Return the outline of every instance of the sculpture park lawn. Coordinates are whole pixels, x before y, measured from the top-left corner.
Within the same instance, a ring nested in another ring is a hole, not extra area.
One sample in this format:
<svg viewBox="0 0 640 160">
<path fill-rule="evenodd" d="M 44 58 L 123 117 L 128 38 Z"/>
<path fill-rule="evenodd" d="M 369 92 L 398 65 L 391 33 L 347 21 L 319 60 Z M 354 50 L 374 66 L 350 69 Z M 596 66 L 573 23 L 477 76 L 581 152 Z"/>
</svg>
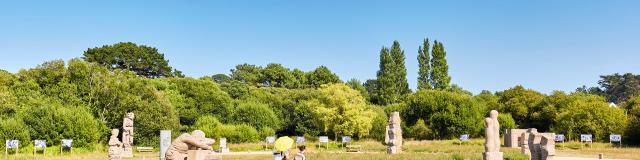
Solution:
<svg viewBox="0 0 640 160">
<path fill-rule="evenodd" d="M 405 141 L 402 153 L 393 155 L 385 154 L 386 148 L 382 143 L 370 140 L 354 142 L 355 144 L 362 145 L 362 153 L 356 153 L 344 152 L 345 148 L 339 149 L 339 143 L 330 143 L 328 150 L 323 148 L 321 149 L 317 147 L 317 142 L 313 143 L 307 141 L 307 158 L 313 160 L 325 159 L 329 160 L 338 159 L 363 160 L 404 159 L 410 160 L 429 159 L 439 160 L 462 159 L 482 159 L 482 153 L 484 150 L 483 139 L 473 139 L 467 142 L 461 143 L 457 140 L 412 141 Z M 583 146 L 580 148 L 581 144 L 577 142 L 567 142 L 563 148 L 560 143 L 556 144 L 557 154 L 562 157 L 580 157 L 597 158 L 598 153 L 603 153 L 606 158 L 629 159 L 640 159 L 640 148 L 635 147 L 613 148 L 607 143 L 593 143 L 593 147 Z M 66 153 L 62 156 L 58 155 L 60 151 L 52 148 L 46 156 L 38 154 L 34 157 L 31 152 L 23 152 L 18 155 L 9 155 L 8 159 L 26 160 L 35 159 L 58 160 L 88 160 L 93 159 L 100 160 L 107 159 L 107 154 L 106 147 L 96 147 L 98 151 L 91 151 L 84 149 L 78 149 L 72 154 Z M 228 144 L 232 152 L 237 151 L 265 151 L 263 148 L 264 143 L 244 143 L 242 144 Z M 240 156 L 224 156 L 223 159 L 228 160 L 263 160 L 272 159 L 271 155 L 242 155 Z M 519 149 L 502 147 L 501 150 L 505 155 L 504 159 L 528 159 L 524 155 L 519 153 Z M 134 160 L 142 159 L 142 155 L 147 159 L 158 159 L 158 151 L 142 154 L 134 152 L 135 158 L 124 158 L 127 160 Z M 292 149 L 292 155 L 296 153 L 298 149 Z"/>
</svg>

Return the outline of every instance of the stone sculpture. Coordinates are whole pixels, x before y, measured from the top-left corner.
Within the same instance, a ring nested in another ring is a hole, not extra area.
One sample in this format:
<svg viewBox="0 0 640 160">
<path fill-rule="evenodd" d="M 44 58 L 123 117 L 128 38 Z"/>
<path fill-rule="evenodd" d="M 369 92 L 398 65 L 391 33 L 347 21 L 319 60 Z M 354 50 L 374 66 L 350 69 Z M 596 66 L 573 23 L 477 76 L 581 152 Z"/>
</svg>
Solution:
<svg viewBox="0 0 640 160">
<path fill-rule="evenodd" d="M 125 118 L 123 120 L 123 126 L 122 140 L 123 146 L 122 157 L 133 157 L 133 146 L 132 148 L 134 131 L 133 125 L 134 123 L 134 113 L 130 112 L 129 112 Z"/>
<path fill-rule="evenodd" d="M 206 138 L 204 132 L 200 130 L 195 130 L 190 134 L 184 133 L 176 138 L 171 144 L 165 155 L 165 160 L 183 160 L 188 157 L 189 152 L 194 153 L 204 152 L 202 151 L 196 151 L 202 149 L 206 150 L 210 150 L 212 149 L 211 145 L 216 141 L 212 139 Z"/>
<path fill-rule="evenodd" d="M 541 153 L 540 154 L 541 160 L 553 160 L 555 157 L 555 134 L 552 135 L 544 134 L 543 133 L 542 138 L 540 144 L 541 149 Z"/>
<path fill-rule="evenodd" d="M 504 147 L 518 148 L 521 147 L 519 142 L 520 140 L 518 139 L 522 136 L 520 135 L 528 130 L 526 129 L 505 129 L 504 136 Z"/>
<path fill-rule="evenodd" d="M 399 112 L 392 112 L 390 116 L 388 125 L 386 128 L 385 145 L 386 143 L 388 147 L 387 150 L 389 154 L 393 154 L 401 152 L 402 142 L 402 134 L 401 125 L 400 127 L 401 122 Z"/>
<path fill-rule="evenodd" d="M 121 158 L 123 144 L 118 140 L 119 130 L 117 129 L 112 129 L 111 134 L 111 136 L 108 143 L 109 146 L 108 151 L 108 159 L 111 160 L 120 160 Z"/>
<path fill-rule="evenodd" d="M 485 133 L 485 151 L 483 154 L 483 159 L 486 160 L 502 160 L 503 158 L 503 154 L 500 150 L 499 126 L 499 123 L 497 119 L 499 113 L 495 110 L 491 110 L 490 113 L 490 117 L 486 118 L 485 119 L 486 126 Z"/>
</svg>

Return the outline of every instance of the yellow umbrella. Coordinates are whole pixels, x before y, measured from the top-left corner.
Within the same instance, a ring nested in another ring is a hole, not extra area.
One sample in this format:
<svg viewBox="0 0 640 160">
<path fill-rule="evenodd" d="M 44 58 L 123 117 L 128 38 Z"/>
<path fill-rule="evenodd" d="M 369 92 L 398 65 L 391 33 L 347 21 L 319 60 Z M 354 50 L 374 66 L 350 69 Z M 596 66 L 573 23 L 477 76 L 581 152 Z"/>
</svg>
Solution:
<svg viewBox="0 0 640 160">
<path fill-rule="evenodd" d="M 286 136 L 282 137 L 279 137 L 275 142 L 275 147 L 276 151 L 286 151 L 292 147 L 294 142 L 294 140 Z"/>
</svg>

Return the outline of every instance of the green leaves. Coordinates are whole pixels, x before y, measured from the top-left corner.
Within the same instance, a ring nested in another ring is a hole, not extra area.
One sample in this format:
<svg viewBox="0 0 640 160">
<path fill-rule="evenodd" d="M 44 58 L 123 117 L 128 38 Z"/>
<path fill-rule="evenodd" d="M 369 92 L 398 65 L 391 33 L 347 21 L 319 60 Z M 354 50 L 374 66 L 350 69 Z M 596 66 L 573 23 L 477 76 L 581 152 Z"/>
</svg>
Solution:
<svg viewBox="0 0 640 160">
<path fill-rule="evenodd" d="M 158 52 L 159 51 L 155 48 L 143 45 L 138 46 L 137 44 L 130 42 L 122 42 L 111 45 L 105 45 L 101 47 L 90 48 L 84 52 L 83 59 L 89 62 L 93 62 L 111 69 L 124 69 L 132 71 L 138 75 L 150 78 L 169 77 L 179 77 L 184 76 L 180 71 L 172 69 L 168 64 L 168 60 L 164 60 L 164 55 Z"/>
</svg>

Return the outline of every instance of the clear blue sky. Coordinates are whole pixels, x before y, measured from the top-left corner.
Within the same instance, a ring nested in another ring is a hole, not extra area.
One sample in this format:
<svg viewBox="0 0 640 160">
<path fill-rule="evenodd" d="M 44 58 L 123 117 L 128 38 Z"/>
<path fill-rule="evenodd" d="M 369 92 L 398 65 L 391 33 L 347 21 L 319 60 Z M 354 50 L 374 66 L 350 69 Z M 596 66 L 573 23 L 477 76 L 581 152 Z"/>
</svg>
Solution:
<svg viewBox="0 0 640 160">
<path fill-rule="evenodd" d="M 262 65 L 273 62 L 281 63 L 290 68 L 300 68 L 307 71 L 321 65 L 327 66 L 344 80 L 355 78 L 363 80 L 375 78 L 378 67 L 378 52 L 382 46 L 390 46 L 393 40 L 398 40 L 405 49 L 408 78 L 412 89 L 416 88 L 417 65 L 416 57 L 418 45 L 427 37 L 444 42 L 453 82 L 475 93 L 485 89 L 493 91 L 502 90 L 519 84 L 546 93 L 556 90 L 571 91 L 582 85 L 592 86 L 596 84 L 599 75 L 623 72 L 640 73 L 640 1 L 597 1 L 593 0 L 521 2 L 509 1 L 326 1 L 319 2 L 285 1 L 262 2 L 254 1 L 222 1 L 214 2 L 192 1 L 108 1 L 100 2 L 76 1 L 50 1 L 30 2 L 9 0 L 0 2 L 0 69 L 16 72 L 22 68 L 31 68 L 47 60 L 78 58 L 86 48 L 126 41 L 153 46 L 159 49 L 170 61 L 170 65 L 193 77 L 223 73 L 227 74 L 236 64 L 247 63 Z"/>
</svg>

